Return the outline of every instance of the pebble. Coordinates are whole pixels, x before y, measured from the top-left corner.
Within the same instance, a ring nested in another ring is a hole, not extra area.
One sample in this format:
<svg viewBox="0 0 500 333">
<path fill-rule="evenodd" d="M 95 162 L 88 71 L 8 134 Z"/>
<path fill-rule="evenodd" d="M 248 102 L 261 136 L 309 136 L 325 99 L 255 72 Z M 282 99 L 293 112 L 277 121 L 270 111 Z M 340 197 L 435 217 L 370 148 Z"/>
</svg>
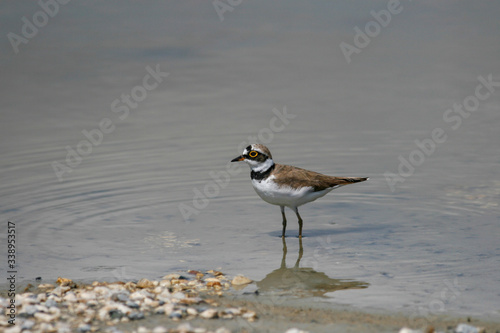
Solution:
<svg viewBox="0 0 500 333">
<path fill-rule="evenodd" d="M 228 329 L 224 327 L 219 327 L 221 328 L 216 329 L 215 333 L 230 333 L 232 332 Z"/>
<path fill-rule="evenodd" d="M 118 293 L 114 293 L 111 295 L 111 299 L 114 301 L 127 302 L 129 301 L 129 297 L 130 293 L 126 292 L 116 292 Z M 130 306 L 129 304 L 128 306 Z"/>
<path fill-rule="evenodd" d="M 29 306 L 23 306 L 21 311 L 19 313 L 21 317 L 24 313 L 25 314 L 28 316 L 32 316 L 38 311 L 36 307 L 32 305 L 27 305 Z"/>
<path fill-rule="evenodd" d="M 188 315 L 194 316 L 198 315 L 198 311 L 194 308 L 187 308 L 186 311 Z"/>
<path fill-rule="evenodd" d="M 285 333 L 310 333 L 307 331 L 301 330 L 297 328 L 292 328 L 288 329 Z"/>
<path fill-rule="evenodd" d="M 94 282 L 89 285 L 78 285 L 70 279 L 59 277 L 56 284 L 47 284 L 39 285 L 35 293 L 28 292 L 16 294 L 20 324 L 13 327 L 4 324 L 5 332 L 17 333 L 22 331 L 34 333 L 54 332 L 59 333 L 73 332 L 87 333 L 99 330 L 110 333 L 121 333 L 114 325 L 123 322 L 140 320 L 151 315 L 166 316 L 174 320 L 192 319 L 196 318 L 205 319 L 221 318 L 230 320 L 238 317 L 251 321 L 258 319 L 256 313 L 243 308 L 233 307 L 222 309 L 218 308 L 215 300 L 207 296 L 222 296 L 224 291 L 231 288 L 231 280 L 219 271 L 191 271 L 186 277 L 176 273 L 166 275 L 159 281 L 144 279 L 134 282 Z M 194 328 L 188 323 L 181 323 L 173 332 L 205 333 L 210 332 L 225 333 L 230 331 L 223 327 L 214 331 L 201 327 Z M 137 326 L 136 332 L 161 333 L 173 331 L 160 325 L 153 329 Z M 253 281 L 241 275 L 232 280 L 233 285 L 252 283 Z M 0 297 L 0 306 L 8 304 L 8 300 Z M 3 318 L 0 314 L 0 326 L 3 322 Z M 103 324 L 111 327 L 102 328 Z"/>
<path fill-rule="evenodd" d="M 53 289 L 55 286 L 52 284 L 48 284 L 49 283 L 45 284 L 39 284 L 38 287 L 40 289 Z"/>
<path fill-rule="evenodd" d="M 424 333 L 420 330 L 415 330 L 408 328 L 405 327 L 403 328 L 398 332 L 401 333 Z"/>
<path fill-rule="evenodd" d="M 207 319 L 212 319 L 217 317 L 218 313 L 218 311 L 214 309 L 207 309 L 205 310 L 198 315 L 201 317 Z"/>
<path fill-rule="evenodd" d="M 126 306 L 127 306 L 133 309 L 137 309 L 141 307 L 140 306 L 137 302 L 133 301 L 129 301 L 131 300 L 127 301 L 126 302 Z"/>
<path fill-rule="evenodd" d="M 34 318 L 40 321 L 44 322 L 49 323 L 55 320 L 56 318 L 56 316 L 41 312 L 38 312 L 34 314 Z"/>
<path fill-rule="evenodd" d="M 246 319 L 251 322 L 256 320 L 257 318 L 257 314 L 253 311 L 248 311 L 241 316 L 245 319 Z"/>
<path fill-rule="evenodd" d="M 144 319 L 145 317 L 143 313 L 138 311 L 134 311 L 130 313 L 129 313 L 127 317 L 131 320 L 137 320 Z"/>
<path fill-rule="evenodd" d="M 91 330 L 91 326 L 87 324 L 82 324 L 78 326 L 77 331 L 81 333 L 85 333 L 90 331 Z"/>
<path fill-rule="evenodd" d="M 72 286 L 74 284 L 72 280 L 70 279 L 59 277 L 58 277 L 57 281 L 55 282 L 61 286 Z"/>
<path fill-rule="evenodd" d="M 172 312 L 171 312 L 169 316 L 169 318 L 173 319 L 174 320 L 178 320 L 182 319 L 183 315 L 182 316 L 182 311 L 177 310 Z"/>
<path fill-rule="evenodd" d="M 181 277 L 180 274 L 174 273 L 166 275 L 161 279 L 166 280 L 179 279 Z"/>
<path fill-rule="evenodd" d="M 74 292 L 69 291 L 64 295 L 63 300 L 67 302 L 73 303 L 77 301 L 77 298 Z"/>
<path fill-rule="evenodd" d="M 56 327 L 57 333 L 71 333 L 72 331 L 69 324 L 61 322 L 60 322 L 56 324 Z"/>
<path fill-rule="evenodd" d="M 254 282 L 252 280 L 244 276 L 240 275 L 234 277 L 231 283 L 233 285 L 239 286 L 247 284 Z"/>
<path fill-rule="evenodd" d="M 57 302 L 53 299 L 47 299 L 49 300 L 45 301 L 45 306 L 48 308 L 55 307 L 57 306 Z"/>
<path fill-rule="evenodd" d="M 193 328 L 190 323 L 182 323 L 177 326 L 176 331 L 180 333 L 184 333 L 193 332 L 194 329 Z"/>
<path fill-rule="evenodd" d="M 455 333 L 479 333 L 484 332 L 484 328 L 476 327 L 467 324 L 463 324 L 463 323 L 457 326 L 455 330 Z"/>
<path fill-rule="evenodd" d="M 20 333 L 21 331 L 21 327 L 17 325 L 13 325 L 15 326 L 11 326 L 3 331 L 5 333 Z"/>
<path fill-rule="evenodd" d="M 167 333 L 168 331 L 168 329 L 162 326 L 158 326 L 153 329 L 152 333 Z"/>
<path fill-rule="evenodd" d="M 28 330 L 32 329 L 35 324 L 35 322 L 31 320 L 26 320 L 22 323 L 21 328 L 23 330 Z"/>
<path fill-rule="evenodd" d="M 159 283 L 157 282 L 156 284 L 153 282 L 145 278 L 143 278 L 137 282 L 137 287 L 140 288 L 153 288 Z"/>
</svg>

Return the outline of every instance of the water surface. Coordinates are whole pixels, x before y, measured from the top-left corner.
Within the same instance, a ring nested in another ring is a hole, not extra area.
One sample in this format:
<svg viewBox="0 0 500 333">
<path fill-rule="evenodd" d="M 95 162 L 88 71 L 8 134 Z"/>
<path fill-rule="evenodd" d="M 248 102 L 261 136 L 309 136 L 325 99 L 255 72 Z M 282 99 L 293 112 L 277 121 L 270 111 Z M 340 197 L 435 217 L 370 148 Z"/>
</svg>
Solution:
<svg viewBox="0 0 500 333">
<path fill-rule="evenodd" d="M 275 275 L 292 268 L 299 255 L 302 271 L 327 284 L 317 296 L 326 301 L 358 307 L 436 313 L 444 312 L 499 316 L 500 248 L 499 111 L 500 91 L 494 91 L 468 116 L 446 121 L 444 112 L 474 94 L 481 76 L 499 82 L 498 3 L 481 1 L 472 8 L 467 1 L 401 3 L 404 9 L 348 63 L 339 46 L 341 42 L 353 43 L 355 29 L 374 19 L 369 12 L 387 7 L 383 0 L 351 3 L 244 2 L 226 14 L 221 22 L 211 3 L 185 1 L 173 4 L 108 2 L 104 4 L 70 2 L 15 54 L 7 38 L 2 39 L 1 121 L 0 202 L 4 239 L 7 220 L 16 222 L 19 281 L 42 277 L 45 282 L 61 276 L 78 280 L 158 278 L 173 271 L 213 269 L 244 275 L 277 288 Z M 370 181 L 342 188 L 300 209 L 305 222 L 301 251 L 293 212 L 288 211 L 287 263 L 284 267 L 280 209 L 261 201 L 251 187 L 248 167 L 229 163 L 250 140 L 268 144 L 276 161 L 332 175 L 369 176 Z M 21 33 L 23 15 L 30 18 L 41 8 L 36 4 L 1 4 L 1 34 Z M 415 140 L 428 142 L 437 127 L 447 137 L 427 154 L 419 153 Z M 144 77 L 153 70 L 167 73 L 153 90 L 144 89 Z M 391 188 L 384 173 L 399 174 L 399 167 L 405 176 Z M 400 168 L 401 158 L 408 160 L 417 161 L 412 171 Z M 58 177 L 53 168 L 54 161 L 69 168 Z M 99 144 L 86 145 L 84 130 Z M 329 288 L 349 280 L 353 288 Z M 137 96 L 136 103 L 126 104 L 126 95 Z M 67 152 L 80 149 L 80 160 Z M 100 137 L 95 130 L 109 129 Z M 278 118 L 285 111 L 292 116 Z"/>
</svg>

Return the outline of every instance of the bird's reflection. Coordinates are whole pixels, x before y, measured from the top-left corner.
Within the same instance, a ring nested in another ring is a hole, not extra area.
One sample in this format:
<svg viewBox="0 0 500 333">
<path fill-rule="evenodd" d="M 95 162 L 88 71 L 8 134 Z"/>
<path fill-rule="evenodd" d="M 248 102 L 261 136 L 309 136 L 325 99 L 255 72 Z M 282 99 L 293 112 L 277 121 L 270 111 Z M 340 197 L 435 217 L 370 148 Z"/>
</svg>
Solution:
<svg viewBox="0 0 500 333">
<path fill-rule="evenodd" d="M 360 289 L 367 288 L 369 284 L 365 282 L 359 281 L 335 279 L 328 277 L 325 273 L 315 271 L 313 268 L 299 267 L 300 262 L 304 252 L 302 244 L 302 239 L 299 238 L 299 251 L 297 260 L 295 264 L 292 268 L 287 268 L 286 263 L 287 247 L 285 238 L 282 238 L 283 242 L 283 255 L 280 267 L 270 273 L 262 280 L 256 283 L 260 291 L 278 293 L 283 295 L 308 296 L 323 296 L 327 293 L 339 290 L 354 289 Z"/>
</svg>

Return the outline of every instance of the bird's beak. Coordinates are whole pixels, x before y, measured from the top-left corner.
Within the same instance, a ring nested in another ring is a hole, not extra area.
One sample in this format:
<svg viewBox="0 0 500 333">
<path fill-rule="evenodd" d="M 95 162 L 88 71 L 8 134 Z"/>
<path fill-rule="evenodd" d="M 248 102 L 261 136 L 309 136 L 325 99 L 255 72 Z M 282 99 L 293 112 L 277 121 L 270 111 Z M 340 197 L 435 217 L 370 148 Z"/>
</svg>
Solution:
<svg viewBox="0 0 500 333">
<path fill-rule="evenodd" d="M 237 157 L 230 161 L 232 162 L 236 162 L 243 161 L 245 158 L 244 157 L 240 155 L 240 156 Z"/>
</svg>

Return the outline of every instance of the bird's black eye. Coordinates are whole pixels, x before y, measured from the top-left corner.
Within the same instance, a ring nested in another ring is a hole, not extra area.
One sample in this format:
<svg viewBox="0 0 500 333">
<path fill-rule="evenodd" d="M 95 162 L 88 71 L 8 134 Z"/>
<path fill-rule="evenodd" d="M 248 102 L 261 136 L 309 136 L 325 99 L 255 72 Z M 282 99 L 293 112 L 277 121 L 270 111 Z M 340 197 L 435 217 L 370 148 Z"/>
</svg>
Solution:
<svg viewBox="0 0 500 333">
<path fill-rule="evenodd" d="M 249 157 L 253 158 L 257 157 L 259 153 L 256 151 L 251 151 L 248 153 Z"/>
</svg>

